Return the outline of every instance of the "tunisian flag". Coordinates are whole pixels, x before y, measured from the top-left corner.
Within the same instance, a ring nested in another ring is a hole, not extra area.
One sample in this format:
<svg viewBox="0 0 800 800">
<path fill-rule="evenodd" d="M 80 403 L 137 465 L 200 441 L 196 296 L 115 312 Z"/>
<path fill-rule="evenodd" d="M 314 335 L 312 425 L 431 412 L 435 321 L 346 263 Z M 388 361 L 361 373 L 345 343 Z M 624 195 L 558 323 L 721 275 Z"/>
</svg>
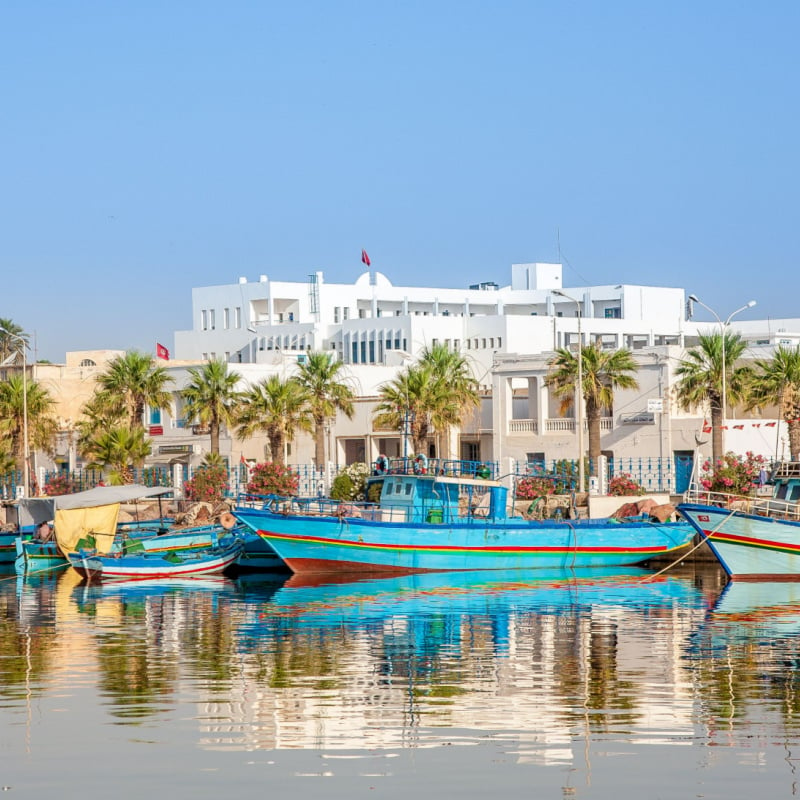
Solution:
<svg viewBox="0 0 800 800">
<path fill-rule="evenodd" d="M 371 267 L 371 262 L 369 257 L 365 249 L 362 249 L 361 254 L 361 259 L 362 263 L 369 267 L 370 265 Z"/>
<path fill-rule="evenodd" d="M 156 343 L 156 354 L 157 358 L 163 359 L 165 360 L 169 360 L 169 353 L 168 349 L 159 343 Z"/>
</svg>

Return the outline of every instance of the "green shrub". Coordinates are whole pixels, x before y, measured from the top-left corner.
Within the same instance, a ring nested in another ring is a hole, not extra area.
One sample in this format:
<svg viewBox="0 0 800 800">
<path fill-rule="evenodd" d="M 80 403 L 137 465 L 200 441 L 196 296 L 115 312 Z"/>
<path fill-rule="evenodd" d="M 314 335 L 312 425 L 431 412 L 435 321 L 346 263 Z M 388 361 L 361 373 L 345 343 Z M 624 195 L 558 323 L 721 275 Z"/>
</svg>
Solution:
<svg viewBox="0 0 800 800">
<path fill-rule="evenodd" d="M 346 501 L 365 500 L 366 479 L 369 473 L 369 466 L 362 462 L 357 462 L 344 468 L 334 480 L 331 487 L 330 497 L 335 500 Z"/>
</svg>

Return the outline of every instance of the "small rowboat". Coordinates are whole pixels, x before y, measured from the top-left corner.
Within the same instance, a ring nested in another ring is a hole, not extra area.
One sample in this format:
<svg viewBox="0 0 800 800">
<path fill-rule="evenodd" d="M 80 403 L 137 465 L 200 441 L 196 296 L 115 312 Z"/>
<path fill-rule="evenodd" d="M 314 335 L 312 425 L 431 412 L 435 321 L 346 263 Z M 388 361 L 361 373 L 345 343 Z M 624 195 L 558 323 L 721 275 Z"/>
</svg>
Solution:
<svg viewBox="0 0 800 800">
<path fill-rule="evenodd" d="M 242 539 L 234 534 L 220 538 L 218 545 L 199 550 L 154 552 L 144 551 L 102 555 L 93 550 L 81 550 L 68 554 L 69 563 L 86 580 L 139 580 L 156 578 L 185 577 L 220 574 L 237 560 L 243 549 Z"/>
</svg>

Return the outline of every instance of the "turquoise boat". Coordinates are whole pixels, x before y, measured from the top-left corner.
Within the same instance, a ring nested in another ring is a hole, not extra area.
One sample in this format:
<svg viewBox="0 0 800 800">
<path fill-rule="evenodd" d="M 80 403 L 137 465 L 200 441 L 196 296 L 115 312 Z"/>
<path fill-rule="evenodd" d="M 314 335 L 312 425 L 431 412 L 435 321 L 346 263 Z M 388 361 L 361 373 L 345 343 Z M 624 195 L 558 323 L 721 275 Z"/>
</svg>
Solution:
<svg viewBox="0 0 800 800">
<path fill-rule="evenodd" d="M 490 477 L 482 477 L 471 462 L 434 462 L 420 471 L 417 463 L 401 459 L 385 463 L 367 482 L 366 497 L 376 499 L 371 503 L 337 503 L 324 499 L 307 500 L 272 498 L 242 500 L 234 510 L 234 516 L 263 538 L 294 573 L 355 572 L 400 574 L 431 571 L 537 568 L 566 568 L 632 565 L 687 548 L 695 532 L 687 522 L 657 522 L 648 518 L 533 521 L 507 514 L 508 488 Z"/>
</svg>

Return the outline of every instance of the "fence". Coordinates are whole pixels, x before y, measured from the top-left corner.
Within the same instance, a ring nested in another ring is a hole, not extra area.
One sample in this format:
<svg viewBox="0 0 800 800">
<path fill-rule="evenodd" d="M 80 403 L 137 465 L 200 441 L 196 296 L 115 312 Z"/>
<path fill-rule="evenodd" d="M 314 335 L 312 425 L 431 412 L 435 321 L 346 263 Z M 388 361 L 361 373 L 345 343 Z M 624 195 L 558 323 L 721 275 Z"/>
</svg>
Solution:
<svg viewBox="0 0 800 800">
<path fill-rule="evenodd" d="M 592 460 L 587 458 L 584 462 L 585 486 L 590 487 L 590 475 L 597 474 L 597 493 L 606 494 L 610 483 L 615 478 L 627 476 L 647 493 L 663 493 L 676 494 L 684 492 L 688 488 L 692 467 L 692 456 L 669 458 L 601 458 L 596 471 Z M 527 477 L 542 478 L 553 481 L 560 491 L 573 492 L 578 490 L 578 461 L 561 459 L 549 461 L 517 462 L 512 472 L 517 481 Z"/>
<path fill-rule="evenodd" d="M 606 493 L 609 482 L 616 476 L 627 475 L 648 493 L 680 493 L 688 489 L 688 479 L 691 472 L 691 459 L 684 463 L 678 459 L 644 458 L 601 458 L 598 491 Z M 546 461 L 513 462 L 510 477 L 515 483 L 524 478 L 543 478 L 555 482 L 558 492 L 573 492 L 578 490 L 578 464 L 576 460 L 562 459 Z M 330 464 L 325 468 L 318 468 L 314 465 L 303 464 L 290 466 L 299 479 L 298 497 L 316 497 L 327 495 L 331 484 L 335 477 L 346 468 Z M 42 471 L 39 477 L 42 486 L 32 485 L 33 492 L 50 485 L 58 485 L 59 493 L 85 490 L 100 484 L 104 477 L 100 470 Z M 183 481 L 190 479 L 196 469 L 178 465 L 178 468 L 166 466 L 150 467 L 132 470 L 134 482 L 149 486 L 177 487 L 176 495 L 182 494 Z M 228 495 L 234 497 L 245 490 L 249 473 L 246 464 L 236 464 L 229 468 Z M 4 500 L 14 500 L 23 484 L 21 471 L 16 471 L 0 478 L 0 494 Z M 492 477 L 498 478 L 501 472 L 499 464 L 485 461 Z M 587 458 L 584 463 L 587 488 L 594 463 Z M 443 463 L 433 462 L 430 467 L 442 466 L 444 472 L 449 468 Z M 485 464 L 475 461 L 475 470 Z"/>
</svg>

